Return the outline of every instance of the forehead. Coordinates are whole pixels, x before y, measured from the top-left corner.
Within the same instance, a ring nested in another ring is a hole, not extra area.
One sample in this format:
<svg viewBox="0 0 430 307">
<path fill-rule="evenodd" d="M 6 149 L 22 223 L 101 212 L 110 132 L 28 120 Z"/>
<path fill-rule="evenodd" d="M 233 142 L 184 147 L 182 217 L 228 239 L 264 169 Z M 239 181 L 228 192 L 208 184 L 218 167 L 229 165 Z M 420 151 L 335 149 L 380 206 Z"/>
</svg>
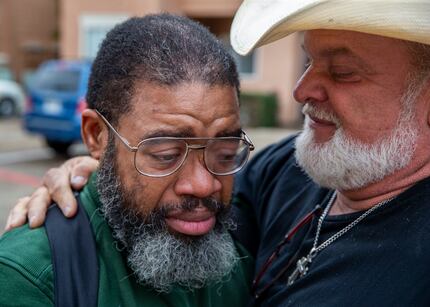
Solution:
<svg viewBox="0 0 430 307">
<path fill-rule="evenodd" d="M 155 136 L 211 137 L 229 133 L 240 129 L 239 112 L 239 107 L 236 89 L 231 86 L 217 85 L 213 86 L 197 82 L 182 83 L 174 86 L 166 86 L 144 82 L 136 85 L 133 95 L 131 112 L 122 118 L 127 118 L 127 122 L 134 122 L 134 126 L 128 125 L 135 132 L 139 131 L 140 138 Z M 120 125 L 126 124 L 120 118 Z"/>
<path fill-rule="evenodd" d="M 316 59 L 328 60 L 345 57 L 358 61 L 366 62 L 370 65 L 375 62 L 379 62 L 383 61 L 394 66 L 410 62 L 410 55 L 406 46 L 405 42 L 400 40 L 374 35 L 351 31 L 335 30 L 312 30 L 304 32 L 304 37 L 303 48 L 311 58 Z"/>
</svg>

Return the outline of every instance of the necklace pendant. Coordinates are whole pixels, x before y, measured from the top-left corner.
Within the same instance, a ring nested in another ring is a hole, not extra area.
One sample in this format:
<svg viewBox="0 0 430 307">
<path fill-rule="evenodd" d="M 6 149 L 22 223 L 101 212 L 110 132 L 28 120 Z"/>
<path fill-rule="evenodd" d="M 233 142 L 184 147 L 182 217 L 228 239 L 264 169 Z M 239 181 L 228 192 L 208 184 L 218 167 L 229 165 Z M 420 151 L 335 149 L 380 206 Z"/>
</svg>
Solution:
<svg viewBox="0 0 430 307">
<path fill-rule="evenodd" d="M 311 263 L 311 259 L 308 257 L 303 257 L 297 261 L 296 267 L 295 269 L 289 277 L 288 280 L 287 285 L 291 285 L 299 278 L 303 276 L 307 273 L 309 268 L 309 264 Z"/>
</svg>

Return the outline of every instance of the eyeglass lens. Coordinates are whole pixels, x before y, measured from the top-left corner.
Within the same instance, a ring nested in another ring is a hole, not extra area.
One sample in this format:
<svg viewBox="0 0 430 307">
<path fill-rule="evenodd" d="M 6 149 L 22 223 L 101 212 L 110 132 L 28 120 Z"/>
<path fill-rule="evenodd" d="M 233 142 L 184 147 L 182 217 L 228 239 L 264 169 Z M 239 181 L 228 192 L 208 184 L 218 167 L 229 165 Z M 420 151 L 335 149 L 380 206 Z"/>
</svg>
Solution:
<svg viewBox="0 0 430 307">
<path fill-rule="evenodd" d="M 174 172 L 181 166 L 186 158 L 188 146 L 192 148 L 196 145 L 188 145 L 186 141 L 181 139 L 154 138 L 146 140 L 139 144 L 135 159 L 136 167 L 141 173 L 160 176 Z M 206 141 L 206 144 L 201 144 L 204 149 L 204 158 L 207 169 L 211 172 L 218 175 L 225 175 L 233 173 L 240 169 L 247 160 L 249 153 L 249 147 L 247 143 L 239 138 L 214 139 Z"/>
</svg>

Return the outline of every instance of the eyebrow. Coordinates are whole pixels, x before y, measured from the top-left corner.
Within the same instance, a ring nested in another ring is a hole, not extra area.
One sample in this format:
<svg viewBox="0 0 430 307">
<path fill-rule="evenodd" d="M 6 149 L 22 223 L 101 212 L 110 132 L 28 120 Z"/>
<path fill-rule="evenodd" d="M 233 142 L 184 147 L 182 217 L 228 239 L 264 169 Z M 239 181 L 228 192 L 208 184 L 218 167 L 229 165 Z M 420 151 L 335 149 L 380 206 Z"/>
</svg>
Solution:
<svg viewBox="0 0 430 307">
<path fill-rule="evenodd" d="M 215 137 L 240 137 L 242 134 L 242 128 L 237 128 L 239 129 L 231 130 L 229 132 L 229 130 L 217 133 Z"/>
<path fill-rule="evenodd" d="M 333 48 L 327 48 L 322 50 L 317 53 L 319 57 L 328 58 L 332 58 L 338 56 L 348 56 L 353 58 L 362 62 L 362 59 L 352 52 L 349 48 L 343 47 L 335 47 Z M 309 53 L 306 48 L 302 43 L 301 47 L 304 52 L 309 56 Z"/>
<path fill-rule="evenodd" d="M 149 138 L 162 137 L 168 137 L 189 138 L 200 137 L 193 133 L 192 129 L 187 128 L 185 129 L 177 129 L 173 130 L 167 129 L 161 129 L 149 132 L 142 135 L 141 140 Z M 219 132 L 214 136 L 216 137 L 240 137 L 242 133 L 242 128 L 237 128 L 239 129 L 231 130 L 227 130 Z"/>
<path fill-rule="evenodd" d="M 375 73 L 371 66 L 368 64 L 364 62 L 362 58 L 358 56 L 348 48 L 344 47 L 335 47 L 333 48 L 327 48 L 322 50 L 318 52 L 318 56 L 322 57 L 323 58 L 332 59 L 338 56 L 346 56 L 352 58 L 355 64 L 356 64 L 366 72 L 370 74 Z M 308 55 L 308 53 L 304 45 L 302 44 L 301 46 L 305 53 Z"/>
</svg>

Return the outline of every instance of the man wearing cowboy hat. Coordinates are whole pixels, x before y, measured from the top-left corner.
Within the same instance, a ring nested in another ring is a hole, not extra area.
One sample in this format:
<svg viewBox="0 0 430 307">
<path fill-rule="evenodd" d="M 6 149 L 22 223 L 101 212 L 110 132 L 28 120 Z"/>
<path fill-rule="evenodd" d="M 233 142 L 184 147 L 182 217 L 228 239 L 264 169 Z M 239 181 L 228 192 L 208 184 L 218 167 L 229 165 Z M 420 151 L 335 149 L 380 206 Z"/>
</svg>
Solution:
<svg viewBox="0 0 430 307">
<path fill-rule="evenodd" d="M 232 45 L 241 55 L 297 31 L 304 31 L 303 48 L 308 58 L 308 64 L 294 91 L 294 98 L 302 104 L 305 117 L 304 129 L 298 136 L 271 146 L 254 159 L 237 179 L 234 204 L 246 212 L 247 238 L 259 238 L 258 242 L 249 242 L 257 258 L 256 277 L 254 288 L 255 302 L 270 306 L 429 306 L 430 239 L 430 79 L 430 1 L 403 1 L 387 0 L 359 1 L 313 0 L 301 1 L 245 0 L 235 16 L 231 32 Z M 307 223 L 306 215 L 319 204 L 323 212 Z"/>
<path fill-rule="evenodd" d="M 303 47 L 309 59 L 307 69 L 297 84 L 294 94 L 297 101 L 302 104 L 305 117 L 304 130 L 297 136 L 273 145 L 261 152 L 236 179 L 233 205 L 237 208 L 239 220 L 237 237 L 256 257 L 256 277 L 254 283 L 254 304 L 268 306 L 430 306 L 429 286 L 430 234 L 430 126 L 430 14 L 430 1 L 375 0 L 371 1 L 311 0 L 304 1 L 280 0 L 244 0 L 235 17 L 231 31 L 232 46 L 243 55 L 256 48 L 298 31 L 304 31 Z"/>
</svg>

